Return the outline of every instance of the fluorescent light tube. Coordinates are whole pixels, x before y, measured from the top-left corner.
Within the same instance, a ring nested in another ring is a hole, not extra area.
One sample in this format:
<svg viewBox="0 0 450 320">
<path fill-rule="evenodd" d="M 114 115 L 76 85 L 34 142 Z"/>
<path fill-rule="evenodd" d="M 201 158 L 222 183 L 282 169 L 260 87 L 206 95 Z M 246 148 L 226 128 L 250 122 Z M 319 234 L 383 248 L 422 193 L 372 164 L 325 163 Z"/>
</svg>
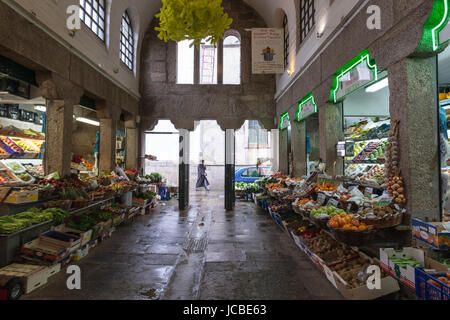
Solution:
<svg viewBox="0 0 450 320">
<path fill-rule="evenodd" d="M 45 112 L 46 112 L 46 106 L 42 106 L 38 105 L 39 106 L 34 106 L 34 108 L 36 111 Z"/>
<path fill-rule="evenodd" d="M 95 126 L 100 126 L 100 122 L 93 120 L 81 117 L 77 117 L 76 120 L 77 121 L 88 124 Z"/>
<path fill-rule="evenodd" d="M 366 88 L 366 92 L 369 93 L 373 93 L 378 91 L 388 86 L 389 84 L 388 78 L 387 77 L 373 84 Z"/>
</svg>

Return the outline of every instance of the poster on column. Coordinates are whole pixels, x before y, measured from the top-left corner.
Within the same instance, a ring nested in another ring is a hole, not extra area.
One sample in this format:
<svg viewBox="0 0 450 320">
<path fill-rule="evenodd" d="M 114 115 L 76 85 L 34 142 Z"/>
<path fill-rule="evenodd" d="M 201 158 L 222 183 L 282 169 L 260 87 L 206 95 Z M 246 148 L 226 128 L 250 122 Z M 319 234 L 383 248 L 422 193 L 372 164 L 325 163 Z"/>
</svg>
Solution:
<svg viewBox="0 0 450 320">
<path fill-rule="evenodd" d="M 284 73 L 284 29 L 266 28 L 256 28 L 252 30 L 252 74 L 280 74 Z"/>
</svg>

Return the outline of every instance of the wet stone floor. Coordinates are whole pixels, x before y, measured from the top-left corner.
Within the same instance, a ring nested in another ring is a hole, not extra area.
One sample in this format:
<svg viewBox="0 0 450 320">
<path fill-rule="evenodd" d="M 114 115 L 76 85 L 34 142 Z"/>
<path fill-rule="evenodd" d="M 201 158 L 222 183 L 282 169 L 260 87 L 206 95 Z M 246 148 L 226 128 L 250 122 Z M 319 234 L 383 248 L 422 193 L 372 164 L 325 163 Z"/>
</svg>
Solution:
<svg viewBox="0 0 450 320">
<path fill-rule="evenodd" d="M 237 201 L 235 210 L 231 212 L 224 211 L 224 197 L 218 192 L 193 191 L 191 195 L 191 208 L 185 212 L 179 212 L 177 199 L 167 202 L 155 209 L 148 215 L 136 218 L 133 222 L 120 226 L 115 234 L 96 248 L 92 249 L 87 257 L 76 263 L 81 269 L 81 290 L 69 290 L 66 285 L 67 274 L 63 271 L 49 279 L 46 285 L 21 299 L 94 300 L 194 300 L 198 299 L 207 300 L 282 300 L 343 299 L 338 292 L 266 213 L 253 203 Z"/>
</svg>

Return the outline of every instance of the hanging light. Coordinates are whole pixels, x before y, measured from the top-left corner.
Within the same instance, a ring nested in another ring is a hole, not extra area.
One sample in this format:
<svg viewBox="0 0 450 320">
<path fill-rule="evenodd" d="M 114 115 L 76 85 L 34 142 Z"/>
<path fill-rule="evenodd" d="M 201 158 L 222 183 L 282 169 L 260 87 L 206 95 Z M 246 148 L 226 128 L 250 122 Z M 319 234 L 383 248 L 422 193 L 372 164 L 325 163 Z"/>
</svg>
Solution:
<svg viewBox="0 0 450 320">
<path fill-rule="evenodd" d="M 47 106 L 40 105 L 36 105 L 38 106 L 34 106 L 34 109 L 37 111 L 43 112 L 45 113 L 47 108 L 45 107 Z"/>
<path fill-rule="evenodd" d="M 388 77 L 385 78 L 373 84 L 366 88 L 366 92 L 369 93 L 373 93 L 378 91 L 388 86 L 389 84 Z"/>
<path fill-rule="evenodd" d="M 88 124 L 99 127 L 100 126 L 100 122 L 86 118 L 82 117 L 77 117 L 76 120 L 77 121 Z"/>
</svg>

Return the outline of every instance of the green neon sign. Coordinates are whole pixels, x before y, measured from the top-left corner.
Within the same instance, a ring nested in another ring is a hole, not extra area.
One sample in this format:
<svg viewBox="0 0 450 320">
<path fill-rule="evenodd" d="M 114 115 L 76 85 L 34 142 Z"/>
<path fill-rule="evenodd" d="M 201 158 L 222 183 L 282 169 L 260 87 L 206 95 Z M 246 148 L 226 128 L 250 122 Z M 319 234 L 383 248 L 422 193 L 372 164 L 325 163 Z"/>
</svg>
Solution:
<svg viewBox="0 0 450 320">
<path fill-rule="evenodd" d="M 290 113 L 286 112 L 282 114 L 280 120 L 280 130 L 284 130 L 288 128 L 290 125 L 290 119 L 289 114 Z"/>
<path fill-rule="evenodd" d="M 346 96 L 351 93 L 363 86 L 367 84 L 378 80 L 378 68 L 374 60 L 370 56 L 368 49 L 365 49 L 343 67 L 336 72 L 330 95 L 330 100 L 336 103 L 341 100 Z M 353 71 L 358 68 L 367 68 L 367 71 L 370 75 L 370 79 L 365 79 L 353 81 L 353 84 L 347 86 L 342 80 L 346 76 L 352 77 Z"/>
<path fill-rule="evenodd" d="M 309 94 L 299 101 L 297 113 L 297 118 L 296 116 L 297 121 L 301 121 L 307 118 L 313 114 L 318 112 L 318 108 L 312 93 Z"/>
<path fill-rule="evenodd" d="M 449 21 L 450 15 L 450 7 L 449 0 L 435 0 L 433 4 L 433 8 L 429 18 L 428 19 L 423 28 L 423 33 L 421 41 L 416 51 L 420 53 L 427 52 L 436 52 L 440 47 L 449 41 L 441 42 L 440 35 L 441 31 L 446 27 Z"/>
</svg>

